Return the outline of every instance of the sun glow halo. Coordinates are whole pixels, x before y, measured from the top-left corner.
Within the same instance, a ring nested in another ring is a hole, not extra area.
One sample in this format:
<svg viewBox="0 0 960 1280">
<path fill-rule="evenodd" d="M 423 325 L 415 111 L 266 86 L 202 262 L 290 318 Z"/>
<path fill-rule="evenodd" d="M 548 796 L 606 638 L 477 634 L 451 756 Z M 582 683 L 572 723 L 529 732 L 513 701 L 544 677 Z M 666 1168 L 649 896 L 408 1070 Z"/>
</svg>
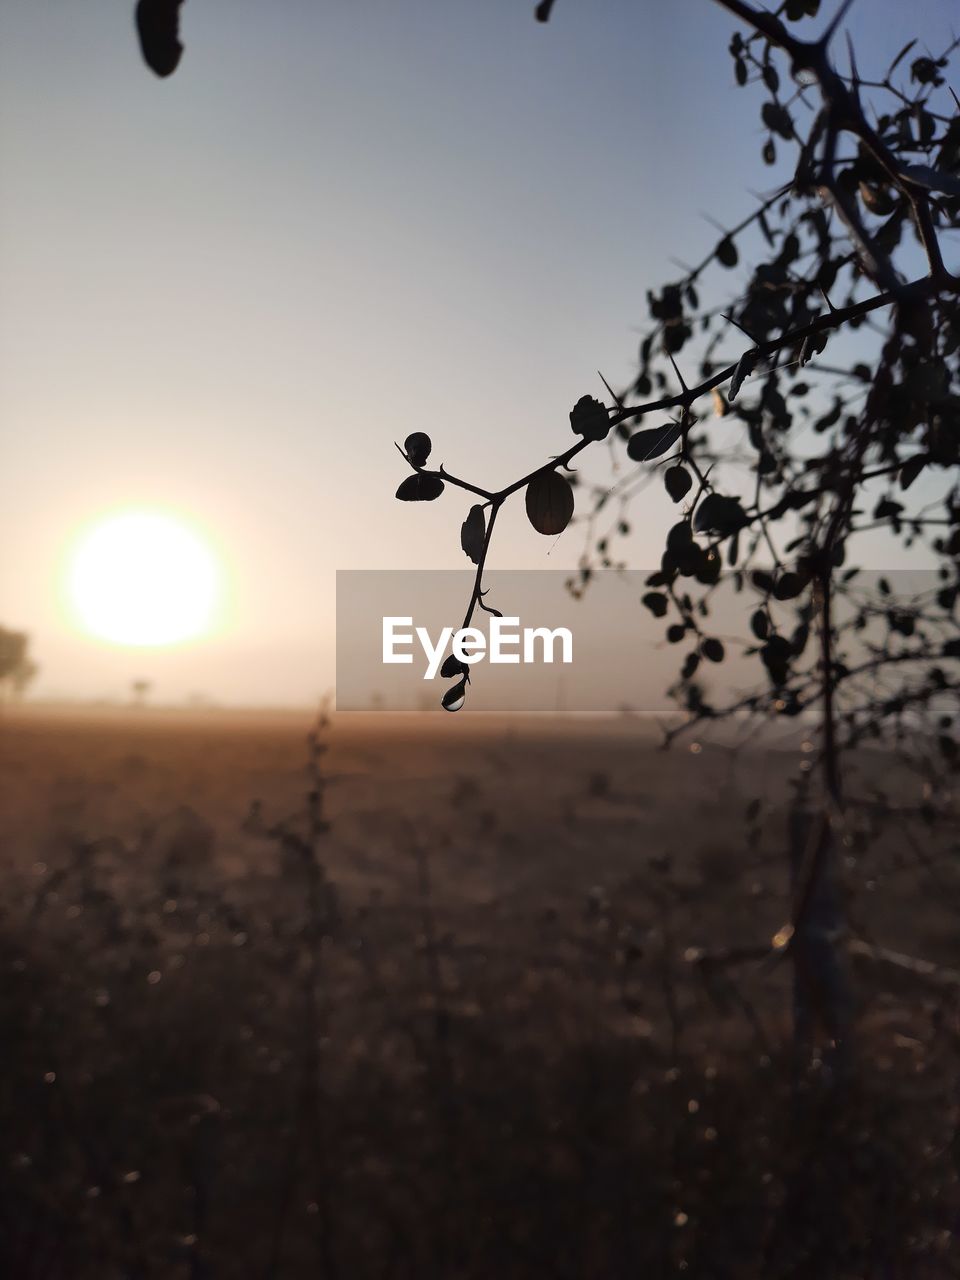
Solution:
<svg viewBox="0 0 960 1280">
<path fill-rule="evenodd" d="M 223 595 L 223 575 L 220 563 L 210 546 L 182 518 L 159 511 L 133 509 L 108 515 L 82 535 L 70 559 L 67 587 L 71 609 L 82 630 L 111 643 L 129 646 L 166 646 L 204 635 L 215 627 Z"/>
</svg>

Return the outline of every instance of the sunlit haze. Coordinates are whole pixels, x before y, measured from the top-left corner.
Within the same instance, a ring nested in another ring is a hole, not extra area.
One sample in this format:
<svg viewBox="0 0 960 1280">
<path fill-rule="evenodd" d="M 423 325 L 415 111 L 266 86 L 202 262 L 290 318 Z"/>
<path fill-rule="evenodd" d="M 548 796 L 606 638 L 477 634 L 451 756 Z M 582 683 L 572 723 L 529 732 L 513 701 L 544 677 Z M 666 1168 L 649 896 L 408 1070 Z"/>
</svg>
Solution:
<svg viewBox="0 0 960 1280">
<path fill-rule="evenodd" d="M 494 486 L 516 478 L 567 444 L 572 403 L 631 377 L 646 291 L 704 252 L 783 172 L 758 164 L 759 98 L 736 89 L 726 48 L 735 25 L 711 0 L 564 0 L 546 27 L 533 21 L 533 2 L 468 3 L 433 0 L 271 4 L 264 0 L 205 0 L 183 5 L 184 62 L 168 82 L 150 75 L 139 57 L 129 7 L 112 0 L 9 0 L 0 13 L 4 67 L 0 83 L 0 399 L 5 439 L 0 477 L 0 623 L 28 631 L 41 673 L 31 693 L 38 697 L 123 698 L 132 678 L 151 679 L 159 702 L 202 694 L 223 703 L 305 704 L 333 686 L 336 569 L 464 568 L 458 530 L 468 505 L 458 493 L 430 506 L 393 501 L 405 469 L 392 444 L 414 429 L 431 432 L 437 462 Z M 887 62 L 919 25 L 930 42 L 947 41 L 955 3 L 870 0 L 850 14 L 862 68 Z M 557 569 L 577 564 L 585 532 L 575 523 L 557 540 L 531 532 L 518 502 L 502 513 L 491 567 Z M 632 565 L 655 563 L 671 503 L 658 491 L 633 512 Z M 117 512 L 182 511 L 185 524 L 144 545 L 98 520 Z M 131 591 L 128 569 L 145 556 L 173 594 Z M 220 565 L 230 578 L 230 615 L 219 616 Z M 604 449 L 588 464 L 594 475 L 610 474 Z M 74 556 L 74 579 L 64 608 L 64 568 Z"/>
<path fill-rule="evenodd" d="M 90 635 L 114 644 L 138 647 L 171 645 L 204 636 L 215 626 L 223 594 L 223 571 L 210 547 L 184 521 L 163 512 L 133 510 L 111 514 L 82 533 L 70 558 L 66 585 L 69 607 L 77 624 Z"/>
</svg>

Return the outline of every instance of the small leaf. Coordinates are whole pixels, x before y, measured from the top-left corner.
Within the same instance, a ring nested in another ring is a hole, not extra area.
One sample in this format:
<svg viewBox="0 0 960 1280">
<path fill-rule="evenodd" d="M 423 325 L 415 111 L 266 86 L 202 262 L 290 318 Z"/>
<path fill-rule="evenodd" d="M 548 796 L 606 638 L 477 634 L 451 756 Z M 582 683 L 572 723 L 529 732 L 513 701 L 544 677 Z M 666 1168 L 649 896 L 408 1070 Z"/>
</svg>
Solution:
<svg viewBox="0 0 960 1280">
<path fill-rule="evenodd" d="M 431 438 L 423 432 L 414 432 L 405 439 L 404 450 L 408 460 L 413 466 L 419 468 L 425 465 L 432 448 Z"/>
<path fill-rule="evenodd" d="M 651 611 L 654 616 L 660 618 L 666 615 L 668 608 L 668 598 L 665 594 L 658 592 L 648 592 L 642 598 L 642 604 Z"/>
<path fill-rule="evenodd" d="M 700 647 L 702 655 L 708 660 L 714 663 L 720 663 L 724 660 L 725 652 L 724 646 L 720 640 L 713 638 L 707 638 L 702 643 Z"/>
<path fill-rule="evenodd" d="M 927 464 L 929 458 L 921 454 L 913 457 L 906 462 L 900 470 L 899 481 L 901 489 L 906 490 L 911 486 Z"/>
<path fill-rule="evenodd" d="M 439 497 L 444 489 L 444 483 L 439 477 L 429 473 L 420 472 L 410 476 L 401 483 L 396 492 L 396 497 L 403 501 L 432 501 Z"/>
<path fill-rule="evenodd" d="M 466 678 L 454 685 L 442 696 L 441 704 L 444 709 L 451 712 L 459 711 L 464 705 L 466 694 Z"/>
<path fill-rule="evenodd" d="M 677 465 L 666 470 L 664 474 L 664 483 L 668 494 L 674 503 L 680 502 L 692 487 L 692 479 L 689 473 L 684 467 Z"/>
<path fill-rule="evenodd" d="M 756 360 L 756 353 L 747 350 L 741 357 L 732 376 L 727 398 L 730 403 L 734 401 L 744 381 L 753 371 Z"/>
<path fill-rule="evenodd" d="M 806 579 L 798 573 L 787 572 L 780 576 L 775 585 L 773 594 L 778 601 L 786 601 L 795 598 L 800 595 L 806 585 Z"/>
<path fill-rule="evenodd" d="M 667 639 L 669 643 L 674 644 L 682 641 L 686 634 L 686 627 L 682 624 L 677 623 L 670 626 L 667 631 Z"/>
<path fill-rule="evenodd" d="M 769 620 L 765 611 L 761 609 L 757 609 L 751 616 L 751 629 L 755 637 L 761 640 L 765 640 L 769 633 Z"/>
<path fill-rule="evenodd" d="M 717 493 L 711 493 L 704 498 L 697 508 L 694 523 L 694 527 L 697 532 L 712 532 L 726 536 L 733 535 L 747 524 L 747 517 L 738 498 L 724 496 Z"/>
<path fill-rule="evenodd" d="M 631 460 L 638 462 L 645 462 L 656 458 L 667 452 L 677 441 L 682 433 L 681 425 L 672 421 L 660 427 L 640 431 L 631 436 L 627 448 L 627 453 Z"/>
<path fill-rule="evenodd" d="M 729 269 L 731 269 L 737 266 L 739 259 L 738 253 L 733 239 L 729 236 L 725 236 L 718 244 L 715 250 L 715 255 L 720 264 Z"/>
<path fill-rule="evenodd" d="M 166 77 L 172 74 L 178 65 L 183 51 L 183 46 L 179 38 L 179 11 L 182 0 L 139 0 L 136 10 L 136 24 L 143 58 L 149 67 L 160 77 Z"/>
<path fill-rule="evenodd" d="M 527 485 L 525 499 L 526 511 L 531 524 L 537 532 L 549 536 L 560 534 L 567 526 L 573 514 L 575 505 L 573 490 L 566 479 L 552 469 L 539 472 Z"/>
<path fill-rule="evenodd" d="M 696 652 L 692 652 L 687 655 L 681 671 L 681 679 L 686 680 L 691 679 L 698 669 L 701 661 L 700 654 Z"/>
<path fill-rule="evenodd" d="M 448 679 L 461 675 L 465 676 L 469 674 L 469 666 L 454 655 L 450 654 L 444 661 L 441 667 L 440 672 L 441 677 Z"/>
<path fill-rule="evenodd" d="M 787 141 L 792 140 L 794 132 L 792 119 L 788 110 L 776 102 L 767 102 L 763 104 L 761 115 L 764 123 L 773 133 L 778 134 Z"/>
<path fill-rule="evenodd" d="M 479 564 L 483 553 L 486 526 L 483 505 L 477 504 L 472 506 L 461 528 L 461 546 L 463 551 L 474 564 Z"/>
<path fill-rule="evenodd" d="M 601 402 L 590 396 L 583 396 L 578 401 L 569 415 L 573 431 L 588 440 L 597 441 L 604 439 L 610 430 L 610 421 L 607 409 Z"/>
</svg>

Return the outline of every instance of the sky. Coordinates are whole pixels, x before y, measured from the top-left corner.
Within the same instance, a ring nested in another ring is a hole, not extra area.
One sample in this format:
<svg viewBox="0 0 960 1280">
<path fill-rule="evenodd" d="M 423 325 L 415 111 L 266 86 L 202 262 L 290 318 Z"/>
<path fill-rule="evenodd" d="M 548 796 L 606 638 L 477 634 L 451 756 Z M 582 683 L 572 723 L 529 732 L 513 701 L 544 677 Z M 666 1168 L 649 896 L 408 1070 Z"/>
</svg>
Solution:
<svg viewBox="0 0 960 1280">
<path fill-rule="evenodd" d="M 712 0 L 558 0 L 549 25 L 535 23 L 527 0 L 187 0 L 183 7 L 184 58 L 172 79 L 159 81 L 140 62 L 129 4 L 111 0 L 5 0 L 0 26 L 0 623 L 29 631 L 41 669 L 36 695 L 122 699 L 135 676 L 154 680 L 157 699 L 177 701 L 197 692 L 223 703 L 307 703 L 333 685 L 336 570 L 464 569 L 458 531 L 468 503 L 452 492 L 431 506 L 393 500 L 406 469 L 392 444 L 417 429 L 433 436 L 434 460 L 483 485 L 498 486 L 523 474 L 570 441 L 569 409 L 582 394 L 603 395 L 596 371 L 623 386 L 633 369 L 646 292 L 716 242 L 710 221 L 735 221 L 777 174 L 759 164 L 759 95 L 735 89 L 727 46 L 735 24 Z M 227 569 L 227 603 L 218 629 L 203 639 L 161 651 L 115 647 L 82 632 L 63 604 L 65 567 L 82 534 L 105 513 L 129 506 L 177 512 L 207 540 Z M 860 0 L 849 18 L 863 66 L 884 65 L 919 28 L 935 46 L 949 37 L 953 0 Z M 494 563 L 508 569 L 564 569 L 577 563 L 583 538 L 574 526 L 555 542 L 529 530 L 519 501 L 501 515 Z M 670 509 L 659 493 L 634 514 L 633 565 L 654 564 Z"/>
</svg>

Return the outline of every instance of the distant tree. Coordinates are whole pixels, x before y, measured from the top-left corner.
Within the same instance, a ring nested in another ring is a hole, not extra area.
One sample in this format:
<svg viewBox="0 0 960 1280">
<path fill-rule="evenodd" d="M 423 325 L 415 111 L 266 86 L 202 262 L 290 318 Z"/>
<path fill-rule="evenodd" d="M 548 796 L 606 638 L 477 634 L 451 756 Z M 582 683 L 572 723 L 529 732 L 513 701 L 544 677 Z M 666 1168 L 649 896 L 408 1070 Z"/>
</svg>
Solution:
<svg viewBox="0 0 960 1280">
<path fill-rule="evenodd" d="M 144 705 L 153 687 L 150 680 L 140 678 L 131 681 L 131 691 L 133 704 L 139 706 Z"/>
<path fill-rule="evenodd" d="M 7 629 L 0 626 L 0 687 L 6 690 L 9 696 L 20 699 L 37 674 L 39 669 L 29 654 L 29 637 L 27 633 Z"/>
</svg>

